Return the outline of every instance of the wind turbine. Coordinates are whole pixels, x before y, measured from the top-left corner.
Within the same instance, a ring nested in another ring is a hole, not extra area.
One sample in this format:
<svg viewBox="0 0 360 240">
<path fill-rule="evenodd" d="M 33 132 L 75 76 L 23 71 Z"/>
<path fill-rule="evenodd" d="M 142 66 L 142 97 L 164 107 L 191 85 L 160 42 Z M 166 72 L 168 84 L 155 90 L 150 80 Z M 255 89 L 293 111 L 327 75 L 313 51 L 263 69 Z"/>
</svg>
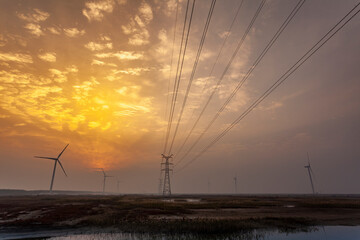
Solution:
<svg viewBox="0 0 360 240">
<path fill-rule="evenodd" d="M 117 190 L 118 194 L 120 191 L 118 190 L 120 190 L 119 186 L 121 181 L 117 178 Z"/>
<path fill-rule="evenodd" d="M 207 183 L 208 187 L 207 185 L 208 189 L 208 194 L 210 194 L 210 190 L 211 184 L 209 178 L 208 179 Z"/>
<path fill-rule="evenodd" d="M 52 191 L 53 185 L 56 169 L 57 164 L 58 162 L 61 167 L 66 177 L 67 175 L 64 169 L 62 164 L 59 159 L 60 157 L 68 146 L 70 144 L 67 144 L 63 150 L 61 152 L 56 158 L 49 157 L 33 156 L 36 158 L 48 159 L 56 161 L 54 162 L 54 166 L 52 178 L 50 186 L 50 194 Z"/>
<path fill-rule="evenodd" d="M 315 191 L 313 182 L 312 178 L 312 174 L 314 174 L 311 167 L 310 162 L 309 154 L 307 152 L 308 163 L 309 164 L 303 167 L 307 168 L 311 184 L 313 194 L 315 194 Z"/>
<path fill-rule="evenodd" d="M 103 168 L 98 168 L 96 169 L 101 170 L 104 176 L 103 185 L 103 193 L 105 193 L 105 190 L 106 178 L 110 177 L 114 177 L 112 176 L 110 176 L 106 174 Z"/>
<path fill-rule="evenodd" d="M 237 175 L 235 175 L 234 179 L 233 177 L 234 182 L 234 186 L 235 194 L 237 194 Z"/>
</svg>

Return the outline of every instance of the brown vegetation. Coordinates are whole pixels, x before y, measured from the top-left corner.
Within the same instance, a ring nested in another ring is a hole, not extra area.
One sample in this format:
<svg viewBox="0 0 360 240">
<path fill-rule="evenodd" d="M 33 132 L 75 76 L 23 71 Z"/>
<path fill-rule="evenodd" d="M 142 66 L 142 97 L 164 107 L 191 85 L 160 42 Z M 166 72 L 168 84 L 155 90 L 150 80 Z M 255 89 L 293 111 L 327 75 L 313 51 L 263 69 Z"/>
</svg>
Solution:
<svg viewBox="0 0 360 240">
<path fill-rule="evenodd" d="M 48 228 L 114 227 L 122 231 L 130 232 L 183 233 L 225 233 L 247 231 L 255 229 L 264 229 L 297 230 L 319 225 L 360 225 L 360 198 L 355 197 L 305 196 L 181 196 L 165 199 L 154 196 L 91 196 L 40 195 L 36 196 L 26 196 L 0 197 L 0 226 L 7 227 Z"/>
</svg>

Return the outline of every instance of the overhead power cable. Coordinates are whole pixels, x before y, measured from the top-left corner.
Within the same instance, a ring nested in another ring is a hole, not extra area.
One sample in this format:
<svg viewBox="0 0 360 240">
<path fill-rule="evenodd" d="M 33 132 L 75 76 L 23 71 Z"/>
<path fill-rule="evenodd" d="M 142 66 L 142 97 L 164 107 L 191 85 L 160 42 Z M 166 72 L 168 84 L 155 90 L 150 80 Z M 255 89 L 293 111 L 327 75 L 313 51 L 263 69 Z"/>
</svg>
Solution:
<svg viewBox="0 0 360 240">
<path fill-rule="evenodd" d="M 179 116 L 177 122 L 173 137 L 170 145 L 169 152 L 170 153 L 172 149 L 174 142 L 176 138 L 180 122 L 181 121 L 187 100 L 192 84 L 195 74 L 200 57 L 205 41 L 208 30 L 213 13 L 215 6 L 216 0 L 212 0 L 211 4 L 207 18 L 204 28 L 203 32 L 198 49 L 195 60 L 193 66 L 192 71 L 187 88 L 183 101 Z"/>
<path fill-rule="evenodd" d="M 189 21 L 188 26 L 187 34 L 185 42 L 184 47 L 183 46 L 184 39 L 186 27 L 187 18 L 189 7 L 189 1 L 191 0 L 188 0 L 186 10 L 184 23 L 183 28 L 182 37 L 180 47 L 176 73 L 174 86 L 171 104 L 170 109 L 168 124 L 163 153 L 165 153 L 167 146 L 170 133 L 171 129 L 172 121 L 174 113 L 174 110 L 176 102 L 179 85 L 180 84 L 182 68 L 186 51 L 188 39 L 189 34 L 191 25 L 194 8 L 195 4 L 195 0 L 193 0 L 193 3 Z"/>
<path fill-rule="evenodd" d="M 170 85 L 172 73 L 173 57 L 174 57 L 175 43 L 177 26 L 178 14 L 179 4 L 179 0 L 177 0 L 176 3 L 175 24 L 174 22 L 174 25 L 173 38 L 171 55 L 170 64 L 169 78 L 168 81 L 167 94 L 167 98 L 164 116 L 164 121 L 166 121 L 168 110 L 169 101 L 170 89 Z M 165 130 L 164 128 L 164 136 L 163 134 L 164 146 L 165 144 L 166 128 Z M 160 167 L 160 180 L 161 181 L 162 176 L 162 172 Z M 161 186 L 158 187 L 161 189 Z M 161 182 L 160 182 L 160 186 L 161 184 Z M 161 168 L 161 165 L 160 166 Z M 160 194 L 160 191 L 159 192 Z"/>
<path fill-rule="evenodd" d="M 173 36 L 172 47 L 170 63 L 169 77 L 168 81 L 167 94 L 167 98 L 165 111 L 164 118 L 166 120 L 168 108 L 169 102 L 170 89 L 170 85 L 172 73 L 172 69 L 173 61 L 175 46 L 176 32 L 177 26 L 178 12 L 179 4 L 179 0 L 177 0 L 176 10 L 175 17 L 174 29 Z M 166 134 L 166 130 L 165 132 L 164 136 Z M 165 140 L 165 137 L 164 138 Z"/>
<path fill-rule="evenodd" d="M 267 97 L 275 90 L 286 80 L 301 66 L 321 48 L 325 44 L 336 34 L 348 23 L 360 12 L 360 9 L 356 10 L 359 7 L 360 1 L 356 6 L 351 9 L 348 13 L 317 42 L 294 64 L 276 81 L 255 101 L 236 119 L 223 131 L 216 137 L 205 147 L 193 158 L 177 171 L 180 171 L 195 161 L 201 156 L 210 148 L 215 144 L 231 130 L 235 126 L 243 119 Z"/>
<path fill-rule="evenodd" d="M 223 41 L 218 54 L 213 64 L 209 74 L 205 81 L 206 81 L 203 88 L 202 93 L 207 88 L 208 80 L 211 77 L 216 65 L 217 65 L 219 58 L 228 39 L 231 34 L 232 29 L 235 22 L 239 14 L 240 10 L 242 7 L 244 0 L 241 0 L 240 4 L 237 9 L 235 16 L 234 16 L 232 21 L 226 33 L 226 35 Z"/>
<path fill-rule="evenodd" d="M 235 14 L 231 23 L 227 31 L 225 32 L 227 33 L 223 41 L 217 56 L 213 64 L 209 74 L 205 81 L 206 81 L 202 90 L 202 92 L 203 94 L 205 89 L 206 89 L 208 82 L 208 80 L 212 75 L 216 65 L 217 65 L 219 58 L 221 55 L 228 38 L 229 37 L 235 22 L 239 14 L 241 8 L 243 4 L 244 0 L 241 0 L 240 4 L 237 9 L 236 14 Z M 179 148 L 180 149 L 176 152 L 181 152 L 183 148 L 191 134 L 193 129 L 192 129 L 188 135 Z M 188 122 L 190 123 L 193 117 L 195 112 L 198 109 L 194 109 Z M 197 122 L 195 125 L 196 126 Z"/>
<path fill-rule="evenodd" d="M 193 126 L 185 140 L 178 151 L 179 152 L 180 152 L 189 138 L 199 121 L 207 107 L 212 98 L 222 81 L 227 72 L 236 56 L 242 45 L 253 25 L 264 5 L 266 1 L 267 0 L 262 0 L 254 15 L 245 32 L 239 42 L 236 48 L 229 61 L 224 70 L 215 87 L 209 97 L 207 101 L 200 114 L 196 120 Z M 186 154 L 181 158 L 177 164 L 184 158 L 186 157 L 188 153 L 184 153 Z M 187 151 L 189 152 L 193 149 L 191 147 L 191 149 Z"/>
</svg>

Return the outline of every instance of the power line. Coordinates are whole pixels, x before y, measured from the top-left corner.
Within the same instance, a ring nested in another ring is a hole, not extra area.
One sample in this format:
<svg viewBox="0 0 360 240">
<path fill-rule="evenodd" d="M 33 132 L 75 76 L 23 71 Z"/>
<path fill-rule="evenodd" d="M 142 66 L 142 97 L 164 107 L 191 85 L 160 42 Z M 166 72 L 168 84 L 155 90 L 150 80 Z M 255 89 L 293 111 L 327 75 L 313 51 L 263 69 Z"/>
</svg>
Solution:
<svg viewBox="0 0 360 240">
<path fill-rule="evenodd" d="M 242 45 L 249 32 L 258 16 L 264 5 L 266 1 L 267 0 L 262 0 L 262 1 L 259 6 L 246 30 L 238 44 L 234 52 L 224 70 L 216 85 L 208 99 L 199 116 L 198 117 L 189 133 L 184 142 L 180 148 L 181 151 L 183 147 L 197 125 L 208 105 L 222 81 L 227 72 L 236 56 Z M 176 165 L 184 159 L 189 153 L 193 148 L 195 146 L 192 146 L 179 161 Z M 203 134 L 199 136 L 203 137 L 202 136 Z M 201 139 L 196 141 L 198 142 Z"/>
<path fill-rule="evenodd" d="M 227 41 L 228 37 L 229 37 L 236 19 L 237 19 L 239 13 L 244 1 L 242 0 L 241 0 L 240 4 L 237 9 L 236 13 L 227 31 L 226 37 L 224 39 L 221 46 L 217 56 L 213 64 L 207 79 L 204 85 L 202 92 L 203 93 L 206 88 L 208 83 L 208 79 L 211 77 L 216 65 L 217 65 L 219 58 Z M 179 148 L 180 149 L 176 152 L 181 152 L 192 132 L 196 126 L 197 125 L 197 121 L 192 128 L 190 132 L 185 139 Z M 194 109 L 191 115 L 190 119 L 192 119 L 196 109 Z"/>
<path fill-rule="evenodd" d="M 164 120 L 166 120 L 167 113 L 169 102 L 170 88 L 170 84 L 172 72 L 173 59 L 174 53 L 176 35 L 177 23 L 178 16 L 179 0 L 177 0 L 177 3 L 175 17 L 174 29 L 173 36 L 172 49 L 170 63 L 170 67 L 168 83 L 167 94 L 166 108 L 165 109 Z M 166 132 L 165 130 L 164 137 L 164 142 L 165 140 L 165 136 Z"/>
<path fill-rule="evenodd" d="M 177 3 L 176 8 L 175 19 L 173 37 L 172 48 L 170 64 L 170 68 L 169 75 L 167 93 L 167 98 L 165 111 L 164 116 L 164 120 L 166 121 L 167 114 L 168 110 L 169 101 L 170 89 L 170 84 L 172 72 L 173 59 L 174 55 L 175 44 L 176 34 L 177 25 L 178 15 L 179 4 L 179 0 L 177 0 L 176 3 Z M 161 181 L 162 176 L 162 172 L 160 167 L 159 188 L 159 193 L 161 192 L 162 180 Z M 165 141 L 166 131 L 164 128 L 164 134 L 163 136 L 164 144 L 165 146 Z"/>
<path fill-rule="evenodd" d="M 204 135 L 210 128 L 216 120 L 225 109 L 237 92 L 242 86 L 246 80 L 250 77 L 251 74 L 276 41 L 303 5 L 306 0 L 300 0 L 293 9 L 283 23 L 269 42 L 260 54 L 239 83 L 237 85 L 230 95 L 215 115 L 206 127 L 193 144 L 181 159 L 178 163 L 184 159 L 198 143 Z M 211 99 L 212 95 L 209 98 L 207 104 L 204 106 L 207 107 Z M 200 117 L 204 114 L 205 107 L 199 116 Z M 198 120 L 196 123 L 197 124 Z"/>
<path fill-rule="evenodd" d="M 192 10 L 191 13 L 188 27 L 186 39 L 184 49 L 182 60 L 177 83 L 175 95 L 173 103 L 173 107 L 172 110 L 170 123 L 169 134 L 171 129 L 172 121 L 175 110 L 175 106 L 176 104 L 179 87 L 181 80 L 182 71 L 187 48 L 189 35 L 191 27 L 192 19 L 196 0 L 193 0 Z M 170 155 L 170 150 L 169 153 Z"/>
<path fill-rule="evenodd" d="M 185 34 L 187 18 L 188 15 L 189 5 L 190 0 L 188 0 L 187 3 L 186 10 L 183 27 L 179 53 L 178 61 L 177 65 L 177 69 L 175 79 L 174 87 L 173 92 L 170 109 L 169 117 L 168 122 L 167 131 L 165 139 L 164 147 L 163 152 L 165 153 L 167 147 L 169 135 L 170 134 L 172 121 L 174 107 L 175 97 L 175 93 L 177 90 L 178 79 L 179 69 L 182 53 L 183 43 Z M 185 55 L 185 50 L 184 53 Z"/>
<path fill-rule="evenodd" d="M 235 126 L 243 119 L 257 106 L 287 79 L 301 66 L 322 47 L 326 43 L 336 34 L 349 22 L 360 12 L 358 9 L 354 14 L 355 9 L 360 5 L 360 1 L 356 6 L 349 11 L 337 24 L 333 27 L 309 50 L 294 64 L 274 83 L 254 102 L 234 121 L 222 132 L 205 147 L 190 161 L 177 171 L 180 171 L 196 160 L 223 137 Z M 344 22 L 344 20 L 351 14 L 353 15 Z"/>
<path fill-rule="evenodd" d="M 178 119 L 174 133 L 170 146 L 169 150 L 169 154 L 171 151 L 173 146 L 178 130 L 180 122 L 182 118 L 183 112 L 184 111 L 187 100 L 192 84 L 197 67 L 202 50 L 202 49 L 204 45 L 207 33 L 213 13 L 215 6 L 216 0 L 212 0 L 211 4 L 207 18 L 203 32 L 200 43 L 198 49 L 196 57 L 194 62 L 192 71 L 187 88 L 184 98 L 183 102 Z"/>
<path fill-rule="evenodd" d="M 244 0 L 241 0 L 239 7 L 237 9 L 235 16 L 234 16 L 230 26 L 229 27 L 227 33 L 221 46 L 218 54 L 208 76 L 204 85 L 202 92 L 206 89 L 208 81 L 208 78 L 210 78 L 218 61 L 224 47 L 226 43 L 231 31 L 236 19 L 237 19 L 238 15 L 243 4 Z"/>
</svg>

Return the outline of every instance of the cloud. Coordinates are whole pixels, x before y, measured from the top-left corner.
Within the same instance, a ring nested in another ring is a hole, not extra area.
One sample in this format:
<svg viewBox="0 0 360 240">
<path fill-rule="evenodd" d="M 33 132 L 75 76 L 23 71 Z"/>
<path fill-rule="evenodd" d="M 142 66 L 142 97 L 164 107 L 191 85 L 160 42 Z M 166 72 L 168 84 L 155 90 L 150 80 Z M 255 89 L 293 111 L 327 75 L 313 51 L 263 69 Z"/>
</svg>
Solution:
<svg viewBox="0 0 360 240">
<path fill-rule="evenodd" d="M 145 45 L 149 43 L 149 34 L 147 30 L 144 30 L 143 32 L 135 34 L 131 37 L 129 38 L 129 42 L 127 42 L 131 45 L 137 45 L 135 46 Z"/>
<path fill-rule="evenodd" d="M 25 84 L 29 84 L 30 83 L 35 85 L 36 86 L 43 85 L 51 83 L 49 79 L 37 76 L 35 76 L 32 74 L 20 71 L 15 69 L 13 69 L 9 71 L 2 70 L 4 71 L 0 71 L 0 82 L 3 83 L 19 84 L 20 85 Z"/>
<path fill-rule="evenodd" d="M 223 32 L 218 34 L 218 36 L 222 39 L 224 39 L 230 35 L 231 35 L 231 32 L 227 31 L 225 31 Z"/>
<path fill-rule="evenodd" d="M 0 35 L 0 47 L 2 47 L 6 45 L 7 41 L 5 37 L 1 34 Z"/>
<path fill-rule="evenodd" d="M 49 69 L 49 73 L 50 72 L 52 77 L 54 81 L 58 83 L 62 83 L 67 81 L 66 72 L 63 72 L 57 69 Z"/>
<path fill-rule="evenodd" d="M 150 5 L 145 2 L 143 2 L 139 8 L 138 10 L 138 14 L 131 18 L 129 23 L 126 25 L 122 25 L 121 27 L 125 35 L 130 35 L 128 42 L 130 45 L 134 45 L 137 46 L 149 44 L 149 40 L 150 36 L 149 32 L 147 29 L 147 25 L 152 21 L 153 17 L 153 13 Z"/>
<path fill-rule="evenodd" d="M 117 52 L 101 53 L 95 54 L 96 57 L 101 58 L 117 58 L 120 60 L 134 60 L 143 58 L 143 54 L 141 53 L 135 53 L 131 51 L 121 51 Z"/>
<path fill-rule="evenodd" d="M 29 30 L 30 33 L 38 37 L 42 35 L 43 35 L 43 31 L 41 30 L 41 26 L 38 24 L 33 23 L 29 23 L 25 25 L 25 27 L 28 31 Z"/>
<path fill-rule="evenodd" d="M 45 21 L 50 15 L 50 14 L 44 11 L 38 9 L 34 9 L 32 13 L 25 14 L 21 13 L 17 14 L 18 17 L 23 20 L 27 22 L 28 22 L 25 26 L 26 29 L 29 30 L 30 33 L 38 37 L 42 35 L 43 35 L 43 31 L 41 29 L 41 25 L 40 27 L 39 23 Z"/>
<path fill-rule="evenodd" d="M 106 63 L 102 61 L 94 59 L 93 58 L 91 65 L 107 66 L 109 66 L 116 67 L 117 65 L 113 63 Z"/>
<path fill-rule="evenodd" d="M 149 71 L 149 69 L 147 68 L 127 68 L 129 69 L 121 70 L 114 70 L 113 72 L 114 74 L 118 74 L 121 73 L 119 74 L 135 75 L 140 75 L 141 72 L 145 71 Z"/>
<path fill-rule="evenodd" d="M 100 21 L 103 19 L 104 15 L 104 13 L 111 13 L 113 10 L 114 5 L 114 1 L 112 0 L 102 0 L 104 1 L 89 2 L 85 3 L 85 8 L 82 12 L 85 17 L 90 21 Z"/>
<path fill-rule="evenodd" d="M 81 30 L 81 32 L 79 29 L 75 28 L 66 28 L 68 29 L 64 29 L 65 35 L 67 35 L 69 37 L 77 37 L 81 36 L 85 34 L 85 30 Z"/>
<path fill-rule="evenodd" d="M 31 56 L 27 54 L 13 53 L 0 53 L 0 59 L 1 61 L 10 62 L 28 63 L 33 63 L 33 60 Z"/>
<path fill-rule="evenodd" d="M 66 70 L 67 73 L 73 73 L 78 72 L 78 70 L 77 66 L 73 65 L 72 65 L 66 68 Z"/>
<path fill-rule="evenodd" d="M 109 43 L 100 43 L 90 42 L 86 44 L 85 47 L 92 51 L 100 51 L 106 49 L 112 49 L 113 47 L 112 43 L 108 42 Z"/>
<path fill-rule="evenodd" d="M 56 62 L 56 53 L 52 52 L 47 52 L 49 53 L 39 54 L 38 57 L 44 61 L 51 62 Z"/>
<path fill-rule="evenodd" d="M 149 24 L 150 22 L 153 18 L 153 13 L 151 8 L 150 5 L 145 2 L 143 2 L 140 7 L 139 10 L 140 17 L 144 20 L 146 24 Z"/>
<path fill-rule="evenodd" d="M 28 22 L 37 23 L 44 21 L 50 16 L 50 14 L 44 11 L 38 9 L 34 9 L 33 12 L 33 13 L 26 14 L 26 15 L 21 13 L 16 15 L 19 17 L 19 18 Z"/>
<path fill-rule="evenodd" d="M 67 75 L 70 73 L 74 73 L 78 72 L 78 68 L 76 66 L 72 65 L 72 66 L 67 67 L 65 71 L 62 71 L 57 69 L 51 68 L 53 69 L 49 69 L 49 71 L 53 80 L 58 83 L 63 83 L 67 81 L 68 80 Z"/>
<path fill-rule="evenodd" d="M 48 27 L 50 28 L 46 28 L 53 34 L 60 35 L 61 31 L 61 29 L 53 27 Z"/>
</svg>

